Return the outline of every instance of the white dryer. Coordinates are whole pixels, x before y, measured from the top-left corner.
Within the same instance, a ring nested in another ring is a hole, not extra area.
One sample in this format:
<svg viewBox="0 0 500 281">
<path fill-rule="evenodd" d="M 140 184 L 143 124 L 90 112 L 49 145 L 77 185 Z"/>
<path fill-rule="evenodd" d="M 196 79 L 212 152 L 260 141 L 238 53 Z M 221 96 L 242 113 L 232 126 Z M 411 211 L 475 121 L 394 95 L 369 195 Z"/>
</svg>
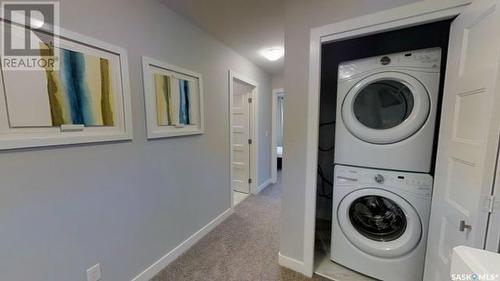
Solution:
<svg viewBox="0 0 500 281">
<path fill-rule="evenodd" d="M 334 172 L 331 259 L 337 263 L 369 276 L 386 281 L 422 281 L 423 275 L 429 217 L 431 204 L 432 184 L 432 176 L 425 174 L 388 171 L 353 167 L 337 165 Z"/>
<path fill-rule="evenodd" d="M 431 164 L 439 87 L 441 48 L 432 48 L 387 55 L 346 62 L 339 65 L 338 78 L 337 105 L 335 147 L 335 163 L 348 165 L 419 172 L 430 172 Z"/>
</svg>

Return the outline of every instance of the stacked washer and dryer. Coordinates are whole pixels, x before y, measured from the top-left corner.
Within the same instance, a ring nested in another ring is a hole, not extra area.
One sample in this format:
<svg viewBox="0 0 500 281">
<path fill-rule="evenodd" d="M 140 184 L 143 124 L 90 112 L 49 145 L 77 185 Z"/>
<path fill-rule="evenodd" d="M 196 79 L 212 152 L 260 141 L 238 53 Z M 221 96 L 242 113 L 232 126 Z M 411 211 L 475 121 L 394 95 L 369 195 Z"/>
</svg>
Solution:
<svg viewBox="0 0 500 281">
<path fill-rule="evenodd" d="M 369 58 L 339 64 L 338 80 L 333 201 L 331 259 L 337 263 L 369 276 L 386 281 L 422 281 L 433 181 L 431 173 L 439 87 L 441 48 L 432 48 Z"/>
</svg>

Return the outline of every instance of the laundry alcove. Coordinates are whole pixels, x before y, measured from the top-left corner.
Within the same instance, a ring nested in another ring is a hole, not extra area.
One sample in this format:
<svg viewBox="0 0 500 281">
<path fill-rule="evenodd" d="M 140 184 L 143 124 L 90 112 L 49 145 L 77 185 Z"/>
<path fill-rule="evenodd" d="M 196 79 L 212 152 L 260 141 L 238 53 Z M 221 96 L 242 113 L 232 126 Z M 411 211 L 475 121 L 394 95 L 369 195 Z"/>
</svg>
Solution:
<svg viewBox="0 0 500 281">
<path fill-rule="evenodd" d="M 441 48 L 441 55 L 440 78 L 435 132 L 431 170 L 429 174 L 433 175 L 439 127 L 441 100 L 443 92 L 450 27 L 452 20 L 446 20 L 352 39 L 323 44 L 321 48 L 321 67 L 319 128 L 317 174 L 316 220 L 315 243 L 315 272 L 329 278 L 339 273 L 350 274 L 348 270 L 337 265 L 330 261 L 329 247 L 331 239 L 332 211 L 333 180 L 335 149 L 335 131 L 337 106 L 338 67 L 342 62 L 402 52 L 431 48 Z M 359 275 L 360 279 L 365 278 Z"/>
</svg>

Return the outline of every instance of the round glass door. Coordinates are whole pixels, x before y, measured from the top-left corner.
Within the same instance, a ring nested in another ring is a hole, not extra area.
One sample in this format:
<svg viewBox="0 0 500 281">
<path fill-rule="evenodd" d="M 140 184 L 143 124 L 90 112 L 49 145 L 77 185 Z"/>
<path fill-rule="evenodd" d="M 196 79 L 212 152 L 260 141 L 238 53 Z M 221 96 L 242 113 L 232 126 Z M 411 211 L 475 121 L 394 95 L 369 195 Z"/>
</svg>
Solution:
<svg viewBox="0 0 500 281">
<path fill-rule="evenodd" d="M 393 201 L 384 197 L 371 195 L 360 197 L 354 201 L 349 209 L 349 217 L 352 224 L 357 231 L 367 238 L 377 241 L 392 241 L 397 239 L 402 236 L 406 229 L 407 222 L 403 210 Z"/>
<path fill-rule="evenodd" d="M 413 250 L 418 244 L 422 236 L 422 226 L 420 218 L 414 207 L 407 201 L 398 195 L 386 190 L 375 188 L 363 188 L 347 194 L 339 203 L 336 217 L 341 230 L 344 235 L 351 243 L 354 246 L 366 253 L 374 256 L 388 258 L 401 256 Z"/>
<path fill-rule="evenodd" d="M 365 78 L 359 82 L 346 94 L 342 107 L 342 118 L 347 129 L 355 136 L 364 141 L 376 144 L 387 144 L 401 141 L 411 136 L 421 128 L 427 119 L 430 109 L 430 103 L 428 94 L 425 88 L 418 80 L 411 76 L 404 73 L 396 72 L 384 72 L 372 75 Z"/>
<path fill-rule="evenodd" d="M 363 88 L 355 97 L 353 107 L 354 114 L 359 121 L 364 125 L 369 128 L 381 130 L 392 128 L 399 125 L 407 119 L 413 110 L 414 101 L 412 92 L 405 84 L 392 80 L 381 80 L 370 84 Z"/>
</svg>

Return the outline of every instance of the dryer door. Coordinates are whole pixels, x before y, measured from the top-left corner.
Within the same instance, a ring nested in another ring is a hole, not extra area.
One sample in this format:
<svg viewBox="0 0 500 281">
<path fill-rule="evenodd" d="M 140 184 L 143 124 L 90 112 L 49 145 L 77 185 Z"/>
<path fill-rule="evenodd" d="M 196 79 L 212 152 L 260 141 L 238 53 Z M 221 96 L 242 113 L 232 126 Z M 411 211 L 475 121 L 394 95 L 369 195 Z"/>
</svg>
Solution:
<svg viewBox="0 0 500 281">
<path fill-rule="evenodd" d="M 366 142 L 377 144 L 388 144 L 401 141 L 409 137 L 418 131 L 424 124 L 429 116 L 430 108 L 430 101 L 428 93 L 424 86 L 414 77 L 401 72 L 382 72 L 366 77 L 349 90 L 342 104 L 342 118 L 347 129 L 356 137 Z"/>
<path fill-rule="evenodd" d="M 386 258 L 402 256 L 411 251 L 418 245 L 422 236 L 422 226 L 421 221 L 417 212 L 406 200 L 396 194 L 385 190 L 373 188 L 365 188 L 349 193 L 340 203 L 337 210 L 337 218 L 341 229 L 345 236 L 353 245 L 369 255 Z"/>
</svg>

